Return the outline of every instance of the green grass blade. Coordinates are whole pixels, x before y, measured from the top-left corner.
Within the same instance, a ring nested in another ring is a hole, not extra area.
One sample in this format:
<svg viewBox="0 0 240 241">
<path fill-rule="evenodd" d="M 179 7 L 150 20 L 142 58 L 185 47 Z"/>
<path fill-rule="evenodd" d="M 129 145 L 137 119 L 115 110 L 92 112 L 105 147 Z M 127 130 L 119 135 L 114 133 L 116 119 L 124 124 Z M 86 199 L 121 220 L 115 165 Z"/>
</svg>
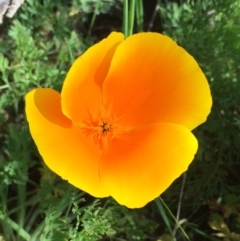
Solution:
<svg viewBox="0 0 240 241">
<path fill-rule="evenodd" d="M 136 5 L 135 2 L 136 4 L 135 0 L 131 0 L 129 15 L 129 23 L 128 36 L 132 35 L 133 33 L 134 22 L 135 14 L 135 9 Z"/>
<path fill-rule="evenodd" d="M 177 220 L 171 211 L 168 207 L 166 203 L 165 203 L 161 197 L 159 197 L 159 198 L 161 202 L 168 212 L 175 222 L 179 222 Z M 189 237 L 188 236 L 184 230 L 181 226 L 180 224 L 179 227 L 181 231 L 185 237 L 186 239 L 190 241 Z"/>
<path fill-rule="evenodd" d="M 123 13 L 123 32 L 125 36 L 126 39 L 128 36 L 128 0 L 124 0 Z"/>
</svg>

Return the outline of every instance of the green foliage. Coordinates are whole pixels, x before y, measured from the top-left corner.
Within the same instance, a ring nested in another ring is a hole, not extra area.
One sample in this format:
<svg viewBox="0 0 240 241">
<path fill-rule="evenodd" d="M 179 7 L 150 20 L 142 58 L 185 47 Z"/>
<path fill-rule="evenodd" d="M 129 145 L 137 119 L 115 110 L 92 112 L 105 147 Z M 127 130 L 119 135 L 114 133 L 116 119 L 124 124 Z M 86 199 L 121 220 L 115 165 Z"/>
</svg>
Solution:
<svg viewBox="0 0 240 241">
<path fill-rule="evenodd" d="M 37 1 L 33 0 L 26 0 L 13 20 L 4 22 L 0 36 L 0 178 L 0 240 L 11 241 L 56 241 L 81 241 L 108 240 L 112 241 L 151 240 L 189 240 L 238 241 L 240 233 L 239 209 L 240 197 L 239 181 L 240 157 L 239 153 L 240 139 L 240 54 L 240 0 L 211 0 L 181 1 L 177 3 L 170 1 L 158 1 L 158 11 L 164 33 L 170 36 L 194 56 L 209 80 L 213 97 L 213 106 L 211 114 L 206 123 L 194 131 L 199 141 L 199 151 L 188 172 L 181 202 L 179 204 L 179 194 L 181 187 L 181 178 L 175 182 L 162 197 L 173 213 L 177 213 L 177 208 L 181 207 L 181 212 L 178 220 L 187 235 L 181 230 L 167 207 L 159 203 L 151 204 L 140 210 L 130 210 L 117 204 L 111 199 L 96 200 L 73 187 L 50 171 L 43 163 L 29 134 L 24 115 L 24 97 L 27 92 L 36 87 L 51 87 L 60 91 L 67 72 L 73 61 L 100 37 L 93 34 L 94 24 L 105 15 L 113 25 L 111 29 L 115 29 L 112 7 L 122 7 L 121 0 L 73 0 L 69 1 L 59 0 L 54 1 L 48 0 Z M 138 15 L 138 29 L 143 29 L 142 4 Z M 109 33 L 102 30 L 102 35 L 106 36 Z"/>
<path fill-rule="evenodd" d="M 216 231 L 213 235 L 218 237 L 223 238 L 224 241 L 240 241 L 240 234 L 235 233 L 230 231 L 227 225 L 224 221 L 223 217 L 217 214 L 213 214 L 211 217 L 211 219 L 209 222 L 209 226 L 215 231 Z M 240 222 L 239 217 L 237 221 L 236 223 L 240 229 Z"/>
<path fill-rule="evenodd" d="M 9 125 L 8 129 L 8 133 L 7 133 L 5 142 L 6 144 L 4 148 L 6 157 L 6 159 L 1 160 L 0 165 L 0 177 L 2 181 L 2 184 L 8 185 L 13 183 L 22 184 L 26 184 L 28 177 L 28 169 L 34 165 L 34 163 L 31 159 L 30 155 L 33 148 L 33 144 L 29 136 L 28 130 L 25 125 L 20 127 L 13 125 Z"/>
<path fill-rule="evenodd" d="M 117 218 L 117 217 L 114 213 L 110 208 L 106 209 L 105 209 L 98 207 L 100 203 L 97 199 L 93 204 L 85 209 L 80 221 L 79 217 L 77 223 L 82 223 L 83 230 L 75 235 L 74 237 L 76 240 L 83 241 L 90 241 L 99 240 L 105 233 L 109 236 L 111 236 L 115 234 L 115 230 L 111 227 L 110 223 L 114 224 L 116 222 Z M 78 218 L 81 214 L 81 208 L 80 210 L 76 204 L 75 203 L 73 210 L 74 213 L 78 214 Z"/>
</svg>

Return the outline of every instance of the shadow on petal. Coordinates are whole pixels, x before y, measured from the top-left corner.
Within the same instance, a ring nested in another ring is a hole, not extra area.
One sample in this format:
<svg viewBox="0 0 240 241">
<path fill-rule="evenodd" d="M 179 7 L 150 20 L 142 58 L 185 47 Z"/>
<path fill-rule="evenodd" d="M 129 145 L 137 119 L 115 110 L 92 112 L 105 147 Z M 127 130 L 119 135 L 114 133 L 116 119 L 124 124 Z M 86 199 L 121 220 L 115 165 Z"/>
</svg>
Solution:
<svg viewBox="0 0 240 241">
<path fill-rule="evenodd" d="M 55 91 L 51 89 L 45 88 L 47 89 L 38 89 L 34 90 L 34 100 L 35 106 L 42 116 L 50 122 L 56 125 L 58 125 L 67 128 L 71 128 L 72 126 L 72 122 L 67 117 L 63 115 L 61 108 L 61 98 L 60 94 Z"/>
</svg>

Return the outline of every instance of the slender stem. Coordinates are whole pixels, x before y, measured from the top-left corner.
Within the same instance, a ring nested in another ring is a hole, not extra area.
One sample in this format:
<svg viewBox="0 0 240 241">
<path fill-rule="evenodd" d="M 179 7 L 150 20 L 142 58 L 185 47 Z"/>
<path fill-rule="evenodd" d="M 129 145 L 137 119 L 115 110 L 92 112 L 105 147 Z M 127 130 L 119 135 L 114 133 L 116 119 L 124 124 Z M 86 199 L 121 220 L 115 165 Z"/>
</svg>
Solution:
<svg viewBox="0 0 240 241">
<path fill-rule="evenodd" d="M 143 30 L 143 20 L 144 16 L 143 7 L 143 1 L 141 0 L 137 0 L 136 3 L 136 19 L 138 32 L 142 32 Z"/>
<path fill-rule="evenodd" d="M 35 230 L 33 234 L 31 236 L 31 241 L 35 241 L 40 239 L 39 238 L 40 235 L 43 231 L 45 224 L 45 220 L 42 222 L 41 222 Z"/>
<path fill-rule="evenodd" d="M 177 222 L 176 218 L 175 217 L 171 211 L 168 207 L 166 203 L 165 203 L 161 197 L 159 197 L 160 200 L 166 209 L 169 213 L 171 217 L 172 217 L 175 222 Z M 188 236 L 180 224 L 178 222 L 179 227 L 186 239 L 190 241 L 189 237 Z"/>
<path fill-rule="evenodd" d="M 25 204 L 26 198 L 26 185 L 19 184 L 18 187 L 18 205 L 19 209 L 18 214 L 18 224 L 21 229 L 23 229 L 24 225 L 25 217 L 25 210 L 26 202 Z"/>
<path fill-rule="evenodd" d="M 126 39 L 128 36 L 128 0 L 124 0 L 123 13 L 123 32 L 125 36 Z"/>
<path fill-rule="evenodd" d="M 135 12 L 135 0 L 131 0 L 130 4 L 129 19 L 129 23 L 128 36 L 132 35 L 133 33 L 134 22 Z"/>
<path fill-rule="evenodd" d="M 69 54 L 70 59 L 73 64 L 74 61 L 74 56 L 70 45 L 68 41 L 66 39 L 66 42 Z"/>
<path fill-rule="evenodd" d="M 34 206 L 27 212 L 30 213 L 30 217 L 27 219 L 25 220 L 27 220 L 25 228 L 25 229 L 28 233 L 33 227 L 36 222 L 36 221 L 39 216 L 39 207 Z"/>
<path fill-rule="evenodd" d="M 161 201 L 162 201 L 160 197 L 158 198 L 156 198 L 155 201 L 161 216 L 163 219 L 168 229 L 169 233 L 173 234 L 172 233 L 172 230 L 171 225 L 164 209 L 163 204 Z"/>
<path fill-rule="evenodd" d="M 20 207 L 17 205 L 17 206 L 8 211 L 8 216 L 12 215 L 14 213 L 19 212 Z M 17 196 L 16 195 L 15 197 L 10 198 L 9 197 L 8 202 L 16 201 L 14 200 L 19 198 Z M 29 198 L 28 201 L 25 202 L 25 206 L 29 206 L 32 202 Z M 37 191 L 35 190 L 31 191 L 29 191 L 28 194 L 29 195 L 33 194 Z M 0 202 L 1 204 L 1 200 Z M 26 218 L 25 219 L 26 221 Z"/>
<path fill-rule="evenodd" d="M 24 240 L 29 241 L 30 241 L 30 237 L 29 233 L 24 230 L 24 229 L 20 227 L 20 225 L 15 222 L 8 217 L 4 215 L 0 212 L 0 220 L 7 224 L 14 230 L 18 233 L 18 235 L 24 238 Z"/>
<path fill-rule="evenodd" d="M 100 4 L 100 0 L 98 0 L 96 4 L 96 6 L 94 10 L 94 12 L 92 16 L 88 32 L 87 36 L 87 40 L 89 38 L 94 24 L 95 22 L 98 11 Z"/>
<path fill-rule="evenodd" d="M 181 187 L 180 195 L 179 196 L 178 207 L 176 217 L 176 221 L 175 226 L 173 232 L 173 236 L 175 237 L 177 229 L 178 229 L 179 225 L 179 221 L 181 209 L 182 198 L 183 196 L 183 192 L 186 180 L 186 178 L 187 174 L 185 172 L 183 175 L 183 179 Z"/>
<path fill-rule="evenodd" d="M 2 219 L 2 217 L 9 216 L 8 211 L 7 203 L 8 191 L 8 186 L 2 185 L 2 187 L 0 189 L 0 201 L 2 209 L 1 211 L 0 209 L 0 218 L 1 228 L 1 232 L 6 240 L 13 240 L 15 236 L 12 228 L 7 222 L 5 219 L 6 218 Z"/>
<path fill-rule="evenodd" d="M 148 28 L 147 30 L 150 31 L 153 26 L 153 24 L 157 15 L 157 14 L 159 11 L 160 7 L 159 3 L 157 3 L 154 11 L 152 15 L 151 19 L 149 23 Z"/>
</svg>

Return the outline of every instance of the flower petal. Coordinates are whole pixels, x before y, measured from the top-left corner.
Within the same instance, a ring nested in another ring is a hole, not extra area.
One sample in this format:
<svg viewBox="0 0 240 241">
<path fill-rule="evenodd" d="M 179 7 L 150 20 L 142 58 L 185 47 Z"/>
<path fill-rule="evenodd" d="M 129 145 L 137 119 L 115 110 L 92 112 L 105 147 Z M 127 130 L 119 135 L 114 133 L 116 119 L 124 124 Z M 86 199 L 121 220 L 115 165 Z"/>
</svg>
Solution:
<svg viewBox="0 0 240 241">
<path fill-rule="evenodd" d="M 145 124 L 163 122 L 174 123 L 183 125 L 191 130 L 206 120 L 207 115 L 209 114 L 212 102 L 209 86 L 203 73 L 195 60 L 182 48 L 177 45 L 173 40 L 166 36 L 156 33 L 140 33 L 129 37 L 119 45 L 113 57 L 109 72 L 103 84 L 103 94 L 106 102 L 111 108 L 112 114 L 116 115 L 119 119 L 119 123 L 125 125 L 140 126 Z"/>
<path fill-rule="evenodd" d="M 101 92 L 102 84 L 108 72 L 111 61 L 116 48 L 119 44 L 124 38 L 123 34 L 119 33 L 113 32 L 107 38 L 96 44 L 90 48 L 74 62 L 68 73 L 64 83 L 61 95 L 62 97 L 62 106 L 64 114 L 74 121 L 74 122 L 79 124 L 85 119 L 89 117 L 89 112 L 94 115 L 98 116 L 102 96 Z"/>
<path fill-rule="evenodd" d="M 68 180 L 73 185 L 97 197 L 104 197 L 109 195 L 103 188 L 100 183 L 99 176 L 99 161 L 102 154 L 100 150 L 96 148 L 96 146 L 91 138 L 87 138 L 78 127 L 73 126 L 71 121 L 66 117 L 63 114 L 61 110 L 61 97 L 59 93 L 51 89 L 36 89 L 30 92 L 26 96 L 26 113 L 29 124 L 31 134 L 37 146 L 40 153 L 48 167 L 63 178 Z"/>
<path fill-rule="evenodd" d="M 197 150 L 198 145 L 197 141 L 191 132 L 185 127 L 175 124 L 160 123 L 148 125 L 141 127 L 112 140 L 100 163 L 100 173 L 102 183 L 111 196 L 121 204 L 131 208 L 138 208 L 143 206 L 158 196 L 167 189 L 172 182 L 187 169 L 193 158 Z"/>
</svg>

